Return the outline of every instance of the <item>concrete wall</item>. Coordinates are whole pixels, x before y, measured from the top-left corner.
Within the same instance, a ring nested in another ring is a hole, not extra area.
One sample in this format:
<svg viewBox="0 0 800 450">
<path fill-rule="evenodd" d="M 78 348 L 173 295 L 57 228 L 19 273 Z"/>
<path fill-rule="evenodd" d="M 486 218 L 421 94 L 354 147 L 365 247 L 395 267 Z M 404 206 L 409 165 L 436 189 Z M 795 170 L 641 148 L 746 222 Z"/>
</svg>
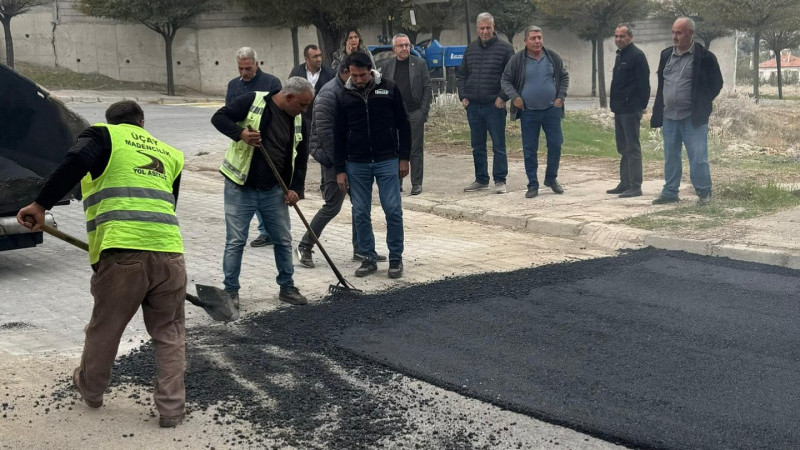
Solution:
<svg viewBox="0 0 800 450">
<path fill-rule="evenodd" d="M 166 83 L 165 44 L 160 35 L 142 25 L 122 24 L 86 16 L 74 9 L 73 0 L 55 0 L 51 5 L 36 8 L 29 13 L 15 18 L 12 23 L 16 60 L 46 65 L 55 65 L 83 73 L 97 72 L 119 80 Z M 179 30 L 173 44 L 175 83 L 208 93 L 223 94 L 228 81 L 237 75 L 234 53 L 238 48 L 247 45 L 256 49 L 262 69 L 285 80 L 293 64 L 290 30 L 258 26 L 247 19 L 244 10 L 230 7 L 223 11 L 199 17 L 195 25 Z M 588 96 L 591 91 L 591 43 L 579 39 L 567 30 L 544 29 L 545 46 L 558 52 L 562 57 L 570 74 L 569 96 Z M 646 20 L 636 25 L 634 41 L 646 54 L 651 68 L 651 83 L 655 92 L 656 80 L 655 76 L 660 50 L 671 45 L 670 20 Z M 732 37 L 713 41 L 711 48 L 721 64 L 726 89 L 733 86 L 735 63 L 735 46 Z M 616 49 L 612 37 L 603 42 L 607 91 L 610 84 Z M 467 40 L 463 25 L 459 30 L 444 30 L 441 41 L 446 44 L 463 44 Z M 299 29 L 300 47 L 317 42 L 316 31 L 312 27 Z M 380 27 L 361 27 L 366 44 L 376 44 Z M 516 35 L 515 42 L 517 51 L 523 47 L 522 35 Z M 0 51 L 5 60 L 4 42 Z M 477 33 L 472 29 L 473 40 Z"/>
</svg>

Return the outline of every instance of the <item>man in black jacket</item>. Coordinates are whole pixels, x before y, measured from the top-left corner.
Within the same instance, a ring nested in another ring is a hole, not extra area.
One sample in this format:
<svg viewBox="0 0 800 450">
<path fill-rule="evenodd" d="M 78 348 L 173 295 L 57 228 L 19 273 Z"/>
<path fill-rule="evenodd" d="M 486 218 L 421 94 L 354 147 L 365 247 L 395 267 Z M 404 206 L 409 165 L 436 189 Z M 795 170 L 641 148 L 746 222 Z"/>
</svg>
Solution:
<svg viewBox="0 0 800 450">
<path fill-rule="evenodd" d="M 411 137 L 409 120 L 399 89 L 392 81 L 381 78 L 380 72 L 372 69 L 372 62 L 368 54 L 356 52 L 349 55 L 346 60 L 350 76 L 338 98 L 334 128 L 334 162 L 337 174 L 337 183 L 343 192 L 350 191 L 353 217 L 359 249 L 363 252 L 364 259 L 354 275 L 362 277 L 377 271 L 375 244 L 371 221 L 371 208 L 373 179 L 378 186 L 380 202 L 385 214 L 387 226 L 386 240 L 389 251 L 389 278 L 399 278 L 403 273 L 404 234 L 400 190 L 400 179 L 408 175 Z"/>
<path fill-rule="evenodd" d="M 463 189 L 467 192 L 489 189 L 489 180 L 486 141 L 488 133 L 492 140 L 493 158 L 493 175 L 496 193 L 505 193 L 508 169 L 505 142 L 506 108 L 505 104 L 508 98 L 500 87 L 501 76 L 506 65 L 514 53 L 513 47 L 507 42 L 498 39 L 494 32 L 494 18 L 486 11 L 477 16 L 477 27 L 478 39 L 470 43 L 465 51 L 457 76 L 459 97 L 466 110 L 468 121 L 470 127 L 476 180 Z"/>
<path fill-rule="evenodd" d="M 665 166 L 665 184 L 659 197 L 654 200 L 652 204 L 665 204 L 679 201 L 678 191 L 682 174 L 681 147 L 685 145 L 690 165 L 690 180 L 699 198 L 698 205 L 707 205 L 711 200 L 711 181 L 707 148 L 708 120 L 711 113 L 713 100 L 720 93 L 723 83 L 721 72 L 715 55 L 693 40 L 695 25 L 692 19 L 683 17 L 676 20 L 672 27 L 674 47 L 669 47 L 661 52 L 658 70 L 658 86 L 651 119 L 651 128 L 663 127 Z"/>
<path fill-rule="evenodd" d="M 617 194 L 622 198 L 641 196 L 642 172 L 642 156 L 639 135 L 641 117 L 649 101 L 650 90 L 649 77 L 649 65 L 643 52 L 633 44 L 633 33 L 630 24 L 621 24 L 616 28 L 614 38 L 618 48 L 613 73 L 610 91 L 610 109 L 615 115 L 615 133 L 617 149 L 621 156 L 620 165 L 620 182 L 616 187 L 607 191 L 608 194 Z"/>
</svg>

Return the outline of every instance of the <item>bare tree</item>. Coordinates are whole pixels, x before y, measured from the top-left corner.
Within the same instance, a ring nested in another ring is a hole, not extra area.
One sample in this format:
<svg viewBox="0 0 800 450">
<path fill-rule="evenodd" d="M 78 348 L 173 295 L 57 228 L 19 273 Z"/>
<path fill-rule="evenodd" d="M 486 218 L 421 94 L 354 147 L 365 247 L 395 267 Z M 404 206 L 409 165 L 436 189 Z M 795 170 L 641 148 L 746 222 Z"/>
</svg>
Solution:
<svg viewBox="0 0 800 450">
<path fill-rule="evenodd" d="M 705 4 L 709 11 L 713 12 L 724 25 L 750 33 L 754 38 L 753 67 L 753 90 L 755 101 L 759 102 L 759 77 L 758 68 L 759 64 L 760 44 L 764 32 L 797 9 L 797 0 L 707 0 Z"/>
<path fill-rule="evenodd" d="M 13 69 L 14 65 L 14 55 L 13 40 L 10 27 L 12 19 L 17 16 L 28 12 L 31 8 L 49 3 L 49 0 L 0 0 L 0 21 L 3 25 L 6 51 L 6 64 Z"/>
<path fill-rule="evenodd" d="M 796 13 L 792 16 L 786 16 L 777 23 L 763 31 L 763 40 L 767 48 L 771 50 L 775 53 L 777 76 L 778 98 L 783 100 L 782 87 L 781 51 L 793 47 L 800 45 L 800 13 Z"/>
<path fill-rule="evenodd" d="M 565 25 L 583 39 L 590 38 L 596 40 L 596 57 L 599 94 L 598 92 L 600 107 L 607 107 L 603 41 L 608 37 L 612 36 L 617 25 L 623 22 L 631 22 L 646 16 L 652 7 L 649 2 L 640 0 L 536 0 L 536 4 L 539 10 L 547 14 L 552 22 Z"/>
<path fill-rule="evenodd" d="M 660 11 L 663 16 L 672 18 L 683 17 L 690 17 L 696 22 L 696 29 L 694 35 L 701 39 L 707 48 L 710 48 L 712 41 L 732 34 L 734 30 L 720 22 L 719 18 L 708 6 L 706 0 L 665 0 L 660 5 Z"/>
<path fill-rule="evenodd" d="M 165 42 L 166 52 L 167 86 L 167 95 L 175 95 L 172 49 L 173 40 L 178 30 L 192 23 L 197 16 L 204 13 L 213 11 L 222 7 L 220 0 L 78 0 L 77 4 L 80 10 L 86 14 L 91 16 L 107 18 L 127 22 L 137 22 L 142 24 L 161 35 Z"/>
<path fill-rule="evenodd" d="M 535 24 L 537 19 L 536 12 L 536 6 L 532 0 L 507 0 L 502 2 L 494 0 L 474 0 L 476 9 L 490 12 L 493 16 L 495 20 L 495 30 L 505 35 L 509 43 L 513 44 L 513 40 L 515 36 L 529 26 Z"/>
</svg>

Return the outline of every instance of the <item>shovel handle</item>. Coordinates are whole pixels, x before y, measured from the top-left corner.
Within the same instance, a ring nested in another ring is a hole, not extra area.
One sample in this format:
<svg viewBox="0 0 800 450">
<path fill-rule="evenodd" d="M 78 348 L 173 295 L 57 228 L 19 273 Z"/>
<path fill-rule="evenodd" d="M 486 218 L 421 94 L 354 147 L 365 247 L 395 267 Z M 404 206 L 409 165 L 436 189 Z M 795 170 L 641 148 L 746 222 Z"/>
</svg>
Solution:
<svg viewBox="0 0 800 450">
<path fill-rule="evenodd" d="M 42 224 L 41 230 L 55 237 L 75 246 L 88 252 L 89 248 L 88 244 L 51 226 L 46 224 Z"/>
</svg>

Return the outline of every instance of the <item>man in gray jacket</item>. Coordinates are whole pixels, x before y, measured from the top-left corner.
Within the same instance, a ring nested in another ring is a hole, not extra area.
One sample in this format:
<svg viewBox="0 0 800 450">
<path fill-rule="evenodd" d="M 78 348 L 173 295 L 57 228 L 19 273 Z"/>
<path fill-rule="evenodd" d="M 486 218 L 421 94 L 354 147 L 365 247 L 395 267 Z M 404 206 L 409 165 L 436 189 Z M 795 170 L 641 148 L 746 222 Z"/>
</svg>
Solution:
<svg viewBox="0 0 800 450">
<path fill-rule="evenodd" d="M 422 192 L 423 172 L 424 125 L 427 120 L 432 98 L 432 92 L 430 76 L 425 61 L 410 54 L 411 46 L 409 38 L 406 34 L 396 34 L 393 39 L 393 51 L 396 57 L 388 59 L 381 67 L 381 72 L 383 76 L 394 81 L 400 90 L 408 114 L 411 127 L 411 139 L 410 174 L 412 186 L 411 195 L 417 195 Z"/>
<path fill-rule="evenodd" d="M 535 198 L 538 194 L 539 183 L 537 178 L 538 164 L 538 147 L 540 130 L 544 129 L 547 145 L 547 163 L 544 184 L 557 194 L 563 194 L 564 190 L 557 180 L 563 137 L 561 126 L 561 120 L 564 114 L 564 103 L 570 78 L 558 53 L 544 48 L 542 30 L 536 26 L 530 26 L 525 31 L 525 48 L 513 56 L 505 68 L 501 81 L 501 87 L 512 103 L 510 110 L 512 120 L 520 119 L 525 168 L 528 179 L 526 198 Z"/>
</svg>

